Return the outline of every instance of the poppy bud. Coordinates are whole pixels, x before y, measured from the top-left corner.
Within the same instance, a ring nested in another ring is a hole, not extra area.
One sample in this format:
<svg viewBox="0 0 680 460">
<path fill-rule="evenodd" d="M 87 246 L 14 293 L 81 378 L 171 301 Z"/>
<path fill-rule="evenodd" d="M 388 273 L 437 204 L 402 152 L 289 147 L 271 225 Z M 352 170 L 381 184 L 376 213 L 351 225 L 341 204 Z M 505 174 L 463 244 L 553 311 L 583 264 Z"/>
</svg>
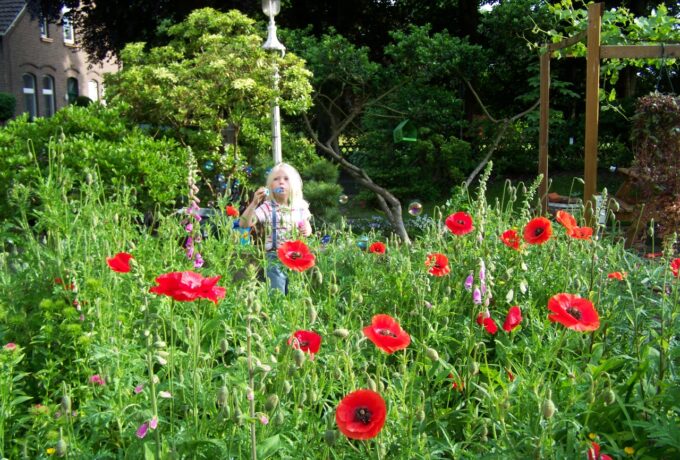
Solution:
<svg viewBox="0 0 680 460">
<path fill-rule="evenodd" d="M 55 452 L 57 456 L 62 457 L 66 455 L 67 453 L 67 445 L 64 439 L 60 438 L 57 442 L 55 446 Z"/>
<path fill-rule="evenodd" d="M 332 333 L 337 337 L 343 339 L 347 337 L 349 335 L 349 331 L 347 329 L 343 328 L 338 328 Z"/>
<path fill-rule="evenodd" d="M 330 429 L 325 431 L 324 436 L 324 440 L 329 446 L 333 446 L 337 440 L 338 436 L 338 434 L 336 430 L 332 430 Z"/>
<path fill-rule="evenodd" d="M 322 270 L 316 269 L 314 271 L 315 278 L 314 278 L 317 284 L 318 283 L 320 286 L 323 282 L 323 275 L 321 271 Z"/>
<path fill-rule="evenodd" d="M 605 405 L 609 405 L 613 404 L 616 400 L 616 395 L 614 391 L 610 388 L 604 392 L 603 396 L 603 400 L 605 404 Z"/>
<path fill-rule="evenodd" d="M 282 425 L 284 423 L 285 419 L 283 412 L 279 411 L 274 418 L 274 424 L 278 425 Z"/>
<path fill-rule="evenodd" d="M 336 284 L 334 283 L 329 286 L 329 290 L 332 295 L 336 295 L 339 291 L 339 286 Z"/>
<path fill-rule="evenodd" d="M 439 360 L 439 356 L 437 351 L 435 349 L 431 348 L 427 348 L 426 352 L 426 356 L 433 361 L 437 361 Z"/>
<path fill-rule="evenodd" d="M 163 358 L 167 358 L 166 359 L 169 357 L 169 353 L 166 351 L 162 350 L 158 350 L 157 353 L 157 355 Z"/>
<path fill-rule="evenodd" d="M 416 414 L 416 418 L 419 422 L 423 422 L 425 420 L 426 416 L 424 409 L 420 408 Z"/>
<path fill-rule="evenodd" d="M 318 399 L 318 395 L 314 389 L 310 389 L 308 397 L 309 401 L 310 401 L 313 403 L 315 403 Z"/>
<path fill-rule="evenodd" d="M 191 328 L 188 326 L 186 326 L 184 331 L 187 339 L 191 338 L 192 334 L 191 332 Z"/>
<path fill-rule="evenodd" d="M 317 317 L 317 312 L 314 306 L 313 305 L 309 305 L 308 310 L 308 315 L 310 320 L 310 324 L 312 324 L 316 321 Z"/>
<path fill-rule="evenodd" d="M 302 367 L 303 364 L 305 360 L 305 353 L 301 350 L 296 348 L 293 352 L 293 358 L 295 363 L 298 368 Z"/>
<path fill-rule="evenodd" d="M 69 396 L 68 395 L 64 395 L 61 400 L 60 407 L 61 405 L 61 410 L 67 415 L 69 415 L 71 411 L 71 400 Z"/>
<path fill-rule="evenodd" d="M 530 367 L 532 363 L 532 360 L 531 355 L 526 355 L 525 359 L 527 368 L 528 367 Z"/>
<path fill-rule="evenodd" d="M 269 412 L 273 411 L 278 405 L 279 403 L 279 399 L 278 395 L 274 394 L 271 394 L 267 399 L 265 403 L 265 410 Z"/>
<path fill-rule="evenodd" d="M 218 389 L 217 396 L 217 403 L 220 407 L 224 407 L 226 405 L 228 394 L 228 390 L 226 386 L 222 386 L 222 387 Z"/>
<path fill-rule="evenodd" d="M 551 418 L 554 414 L 556 410 L 556 408 L 554 402 L 550 399 L 546 399 L 543 403 L 541 408 L 543 416 L 546 420 Z"/>
<path fill-rule="evenodd" d="M 225 354 L 229 349 L 229 344 L 227 340 L 226 339 L 222 339 L 220 342 L 220 349 L 223 354 Z"/>
<path fill-rule="evenodd" d="M 444 291 L 447 296 L 450 296 L 452 291 L 451 287 L 449 286 L 447 286 Z"/>
<path fill-rule="evenodd" d="M 333 372 L 333 376 L 336 380 L 340 380 L 343 376 L 343 374 L 339 367 L 336 367 Z"/>
<path fill-rule="evenodd" d="M 375 381 L 371 378 L 369 377 L 367 380 L 367 385 L 369 389 L 375 392 L 377 391 L 377 385 Z"/>
<path fill-rule="evenodd" d="M 307 395 L 305 392 L 301 392 L 298 397 L 299 406 L 302 406 L 307 400 Z"/>
<path fill-rule="evenodd" d="M 289 394 L 292 389 L 292 386 L 290 382 L 286 380 L 285 380 L 283 384 L 283 389 L 286 394 Z"/>
<path fill-rule="evenodd" d="M 479 365 L 477 362 L 473 361 L 471 361 L 468 366 L 468 371 L 470 374 L 471 375 L 477 375 L 479 372 Z"/>
<path fill-rule="evenodd" d="M 156 340 L 158 341 L 154 342 L 154 347 L 160 349 L 166 348 L 167 345 L 165 341 L 160 340 Z"/>
<path fill-rule="evenodd" d="M 363 295 L 360 293 L 358 293 L 356 297 L 356 302 L 360 304 L 362 304 L 364 300 Z"/>
<path fill-rule="evenodd" d="M 236 405 L 233 417 L 234 422 L 240 425 L 242 425 L 243 421 L 243 418 L 242 413 L 238 405 Z"/>
</svg>

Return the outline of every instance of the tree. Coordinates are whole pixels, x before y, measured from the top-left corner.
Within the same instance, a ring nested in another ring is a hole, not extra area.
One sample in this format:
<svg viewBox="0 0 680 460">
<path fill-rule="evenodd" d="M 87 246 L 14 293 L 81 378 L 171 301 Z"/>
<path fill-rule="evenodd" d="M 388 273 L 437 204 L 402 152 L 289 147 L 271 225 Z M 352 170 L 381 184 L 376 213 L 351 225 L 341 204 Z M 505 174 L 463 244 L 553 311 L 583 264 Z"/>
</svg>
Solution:
<svg viewBox="0 0 680 460">
<path fill-rule="evenodd" d="M 300 58 L 289 52 L 284 58 L 273 56 L 262 49 L 262 39 L 254 21 L 235 10 L 223 14 L 210 8 L 193 11 L 184 21 L 169 28 L 167 32 L 171 39 L 168 45 L 145 49 L 145 43 L 128 44 L 121 53 L 124 70 L 106 79 L 108 100 L 113 104 L 121 104 L 129 117 L 141 123 L 149 123 L 158 129 L 171 130 L 186 144 L 198 145 L 216 152 L 222 145 L 221 130 L 231 124 L 239 126 L 246 137 L 260 141 L 257 148 L 265 148 L 260 129 L 269 114 L 271 101 L 277 95 L 282 110 L 297 113 L 306 110 L 310 103 L 310 74 Z M 278 65 L 281 75 L 280 91 L 275 91 L 273 84 L 272 59 Z M 238 160 L 234 152 L 226 166 L 235 170 Z"/>
</svg>

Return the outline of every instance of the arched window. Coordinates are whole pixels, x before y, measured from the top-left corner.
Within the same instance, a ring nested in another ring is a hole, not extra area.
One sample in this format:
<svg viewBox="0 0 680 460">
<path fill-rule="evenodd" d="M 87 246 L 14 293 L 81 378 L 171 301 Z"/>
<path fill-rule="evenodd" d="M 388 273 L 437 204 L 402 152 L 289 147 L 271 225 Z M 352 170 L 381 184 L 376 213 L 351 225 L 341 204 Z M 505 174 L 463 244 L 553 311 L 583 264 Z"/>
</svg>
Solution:
<svg viewBox="0 0 680 460">
<path fill-rule="evenodd" d="M 54 82 L 54 78 L 48 75 L 44 75 L 42 81 L 42 91 L 44 107 L 44 116 L 49 117 L 53 116 L 56 110 L 55 105 Z"/>
<path fill-rule="evenodd" d="M 37 116 L 36 84 L 36 77 L 32 74 L 28 73 L 23 75 L 23 89 L 25 110 L 29 115 L 29 119 L 32 120 Z"/>
<path fill-rule="evenodd" d="M 88 83 L 88 97 L 93 101 L 98 101 L 99 99 L 99 86 L 98 82 L 94 80 L 90 80 Z"/>
<path fill-rule="evenodd" d="M 72 77 L 67 79 L 67 99 L 69 104 L 75 103 L 76 100 L 79 95 L 78 80 Z"/>
</svg>

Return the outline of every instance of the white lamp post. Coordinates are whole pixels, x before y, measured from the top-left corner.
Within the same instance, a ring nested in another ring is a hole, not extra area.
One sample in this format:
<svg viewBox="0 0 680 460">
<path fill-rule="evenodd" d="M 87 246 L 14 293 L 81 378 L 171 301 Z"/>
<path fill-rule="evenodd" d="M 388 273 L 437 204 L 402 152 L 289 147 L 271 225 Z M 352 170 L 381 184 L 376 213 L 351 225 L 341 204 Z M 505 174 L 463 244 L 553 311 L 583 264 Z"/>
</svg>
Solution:
<svg viewBox="0 0 680 460">
<path fill-rule="evenodd" d="M 280 12 L 280 0 L 262 0 L 262 10 L 269 18 L 268 35 L 263 47 L 266 51 L 275 51 L 281 53 L 282 57 L 285 53 L 285 46 L 280 43 L 276 35 L 276 26 L 273 18 Z M 272 103 L 272 140 L 273 160 L 275 165 L 282 162 L 281 134 L 280 123 L 280 112 L 278 104 L 278 98 L 276 95 Z M 278 92 L 278 84 L 279 78 L 278 65 L 275 61 L 274 66 L 274 90 Z"/>
</svg>

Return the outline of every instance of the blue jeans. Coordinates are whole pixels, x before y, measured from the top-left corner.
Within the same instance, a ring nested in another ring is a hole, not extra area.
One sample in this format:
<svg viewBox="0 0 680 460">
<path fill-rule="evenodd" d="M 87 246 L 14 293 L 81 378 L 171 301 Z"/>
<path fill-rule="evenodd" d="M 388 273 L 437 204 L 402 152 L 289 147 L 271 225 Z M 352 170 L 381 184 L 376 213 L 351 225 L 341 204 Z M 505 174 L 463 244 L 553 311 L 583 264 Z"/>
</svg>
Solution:
<svg viewBox="0 0 680 460">
<path fill-rule="evenodd" d="M 288 293 L 288 277 L 281 264 L 275 251 L 271 251 L 266 253 L 267 261 L 266 275 L 269 282 L 270 293 L 275 290 L 279 290 L 285 295 Z"/>
</svg>

